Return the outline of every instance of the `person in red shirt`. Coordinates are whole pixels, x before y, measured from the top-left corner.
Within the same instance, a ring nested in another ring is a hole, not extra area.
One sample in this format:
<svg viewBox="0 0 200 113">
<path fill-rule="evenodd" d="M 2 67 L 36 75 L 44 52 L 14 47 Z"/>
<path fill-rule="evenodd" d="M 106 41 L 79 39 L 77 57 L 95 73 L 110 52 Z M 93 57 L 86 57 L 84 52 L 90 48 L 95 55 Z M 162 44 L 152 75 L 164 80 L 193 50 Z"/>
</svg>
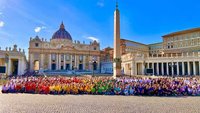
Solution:
<svg viewBox="0 0 200 113">
<path fill-rule="evenodd" d="M 49 94 L 50 92 L 49 85 L 46 85 L 44 90 L 44 94 Z"/>
<path fill-rule="evenodd" d="M 35 82 L 33 82 L 30 87 L 31 87 L 31 93 L 33 93 L 34 94 L 36 90 L 36 86 Z"/>
<path fill-rule="evenodd" d="M 21 84 L 22 83 L 17 83 L 15 87 L 17 93 L 21 92 L 22 87 Z"/>
</svg>

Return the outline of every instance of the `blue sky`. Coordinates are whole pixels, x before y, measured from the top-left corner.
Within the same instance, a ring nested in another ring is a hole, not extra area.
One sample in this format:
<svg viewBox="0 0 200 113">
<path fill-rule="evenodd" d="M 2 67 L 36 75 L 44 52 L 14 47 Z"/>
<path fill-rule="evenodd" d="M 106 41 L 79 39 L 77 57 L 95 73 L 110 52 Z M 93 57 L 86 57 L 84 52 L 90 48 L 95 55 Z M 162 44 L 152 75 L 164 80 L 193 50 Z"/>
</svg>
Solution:
<svg viewBox="0 0 200 113">
<path fill-rule="evenodd" d="M 115 0 L 0 0 L 0 46 L 3 50 L 6 47 L 12 46 L 17 43 L 18 47 L 25 49 L 28 52 L 28 46 L 30 37 L 34 37 L 38 35 L 49 40 L 52 36 L 55 31 L 58 30 L 61 21 L 63 21 L 66 29 L 71 35 L 74 40 L 86 41 L 88 44 L 90 40 L 88 37 L 92 37 L 97 38 L 100 42 L 102 48 L 109 46 L 113 47 L 113 16 L 115 8 Z M 200 7 L 200 0 L 119 0 L 119 7 L 121 15 L 121 37 L 127 39 L 147 44 L 161 42 L 162 40 L 161 36 L 172 32 L 191 28 L 200 27 L 200 13 L 199 15 Z"/>
</svg>

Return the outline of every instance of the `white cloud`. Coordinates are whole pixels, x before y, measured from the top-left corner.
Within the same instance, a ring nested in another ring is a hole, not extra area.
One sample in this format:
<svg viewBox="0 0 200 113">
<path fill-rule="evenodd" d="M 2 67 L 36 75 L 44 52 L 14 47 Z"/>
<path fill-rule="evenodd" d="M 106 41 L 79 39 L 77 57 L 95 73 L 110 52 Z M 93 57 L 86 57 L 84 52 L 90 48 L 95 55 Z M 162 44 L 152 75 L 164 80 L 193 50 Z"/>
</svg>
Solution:
<svg viewBox="0 0 200 113">
<path fill-rule="evenodd" d="M 97 2 L 97 5 L 100 7 L 104 7 L 104 3 L 103 0 L 101 0 Z"/>
<path fill-rule="evenodd" d="M 0 27 L 3 27 L 5 23 L 2 21 L 0 21 Z"/>
<path fill-rule="evenodd" d="M 89 39 L 93 41 L 97 40 L 95 41 L 99 42 L 99 39 L 95 37 L 87 37 L 87 39 Z"/>
<path fill-rule="evenodd" d="M 39 32 L 43 29 L 47 29 L 46 28 L 45 26 L 40 26 L 42 27 L 37 27 L 33 30 L 37 33 Z"/>
</svg>

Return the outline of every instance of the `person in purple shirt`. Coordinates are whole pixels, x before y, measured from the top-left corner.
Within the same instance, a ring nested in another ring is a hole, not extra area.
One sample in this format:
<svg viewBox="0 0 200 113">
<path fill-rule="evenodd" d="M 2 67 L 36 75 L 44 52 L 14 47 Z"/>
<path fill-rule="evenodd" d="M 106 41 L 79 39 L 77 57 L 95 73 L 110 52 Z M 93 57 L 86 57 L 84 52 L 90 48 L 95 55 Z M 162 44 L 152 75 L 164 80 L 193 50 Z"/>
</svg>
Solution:
<svg viewBox="0 0 200 113">
<path fill-rule="evenodd" d="M 8 93 L 8 89 L 7 85 L 4 84 L 2 88 L 2 93 Z"/>
</svg>

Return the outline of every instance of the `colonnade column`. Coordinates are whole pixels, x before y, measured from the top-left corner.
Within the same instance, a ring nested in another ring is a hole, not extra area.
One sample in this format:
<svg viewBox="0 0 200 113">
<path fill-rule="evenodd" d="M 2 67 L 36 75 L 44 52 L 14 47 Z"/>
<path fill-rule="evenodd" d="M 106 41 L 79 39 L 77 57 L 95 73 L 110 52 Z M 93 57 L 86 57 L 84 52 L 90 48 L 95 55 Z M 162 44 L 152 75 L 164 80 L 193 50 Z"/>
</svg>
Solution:
<svg viewBox="0 0 200 113">
<path fill-rule="evenodd" d="M 154 69 L 154 62 L 152 62 L 152 63 L 153 75 L 155 74 Z"/>
<path fill-rule="evenodd" d="M 11 71 L 11 59 L 9 57 L 8 65 L 7 69 L 8 68 L 7 70 L 9 71 L 7 72 L 9 76 L 10 75 L 12 74 Z M 31 63 L 32 63 L 32 62 L 31 61 Z"/>
<path fill-rule="evenodd" d="M 182 63 L 182 75 L 185 75 L 185 69 L 184 60 Z"/>
<path fill-rule="evenodd" d="M 142 75 L 144 75 L 145 67 L 145 63 L 142 63 Z"/>
<path fill-rule="evenodd" d="M 187 64 L 188 70 L 188 75 L 192 74 L 190 72 L 190 62 L 188 60 Z"/>
<path fill-rule="evenodd" d="M 179 75 L 179 62 L 177 62 L 177 75 Z"/>
<path fill-rule="evenodd" d="M 21 63 L 22 65 L 22 61 L 20 57 L 18 60 L 18 73 L 16 74 L 21 75 L 22 75 L 22 70 L 20 69 L 23 69 Z"/>
<path fill-rule="evenodd" d="M 159 63 L 158 61 L 156 66 L 157 70 L 157 75 L 159 75 Z"/>
<path fill-rule="evenodd" d="M 193 75 L 196 75 L 196 65 L 194 60 L 193 63 Z"/>
<path fill-rule="evenodd" d="M 171 71 L 173 77 L 174 74 L 174 63 L 172 61 L 171 64 L 172 62 L 171 67 Z"/>
<path fill-rule="evenodd" d="M 161 65 L 162 69 L 162 75 L 164 75 L 164 62 L 161 63 L 162 67 Z"/>
<path fill-rule="evenodd" d="M 127 70 L 131 71 L 130 74 L 133 75 L 137 75 L 137 71 L 135 71 L 133 70 L 136 69 L 137 70 L 137 63 L 135 67 L 134 66 L 134 61 L 131 61 L 131 65 L 129 66 L 131 66 L 131 70 L 129 69 Z M 135 72 L 135 73 L 134 74 L 134 72 Z"/>
<path fill-rule="evenodd" d="M 168 76 L 169 74 L 169 64 L 170 63 L 166 62 L 167 74 Z"/>
<path fill-rule="evenodd" d="M 199 76 L 200 74 L 200 60 L 199 62 Z"/>
</svg>

